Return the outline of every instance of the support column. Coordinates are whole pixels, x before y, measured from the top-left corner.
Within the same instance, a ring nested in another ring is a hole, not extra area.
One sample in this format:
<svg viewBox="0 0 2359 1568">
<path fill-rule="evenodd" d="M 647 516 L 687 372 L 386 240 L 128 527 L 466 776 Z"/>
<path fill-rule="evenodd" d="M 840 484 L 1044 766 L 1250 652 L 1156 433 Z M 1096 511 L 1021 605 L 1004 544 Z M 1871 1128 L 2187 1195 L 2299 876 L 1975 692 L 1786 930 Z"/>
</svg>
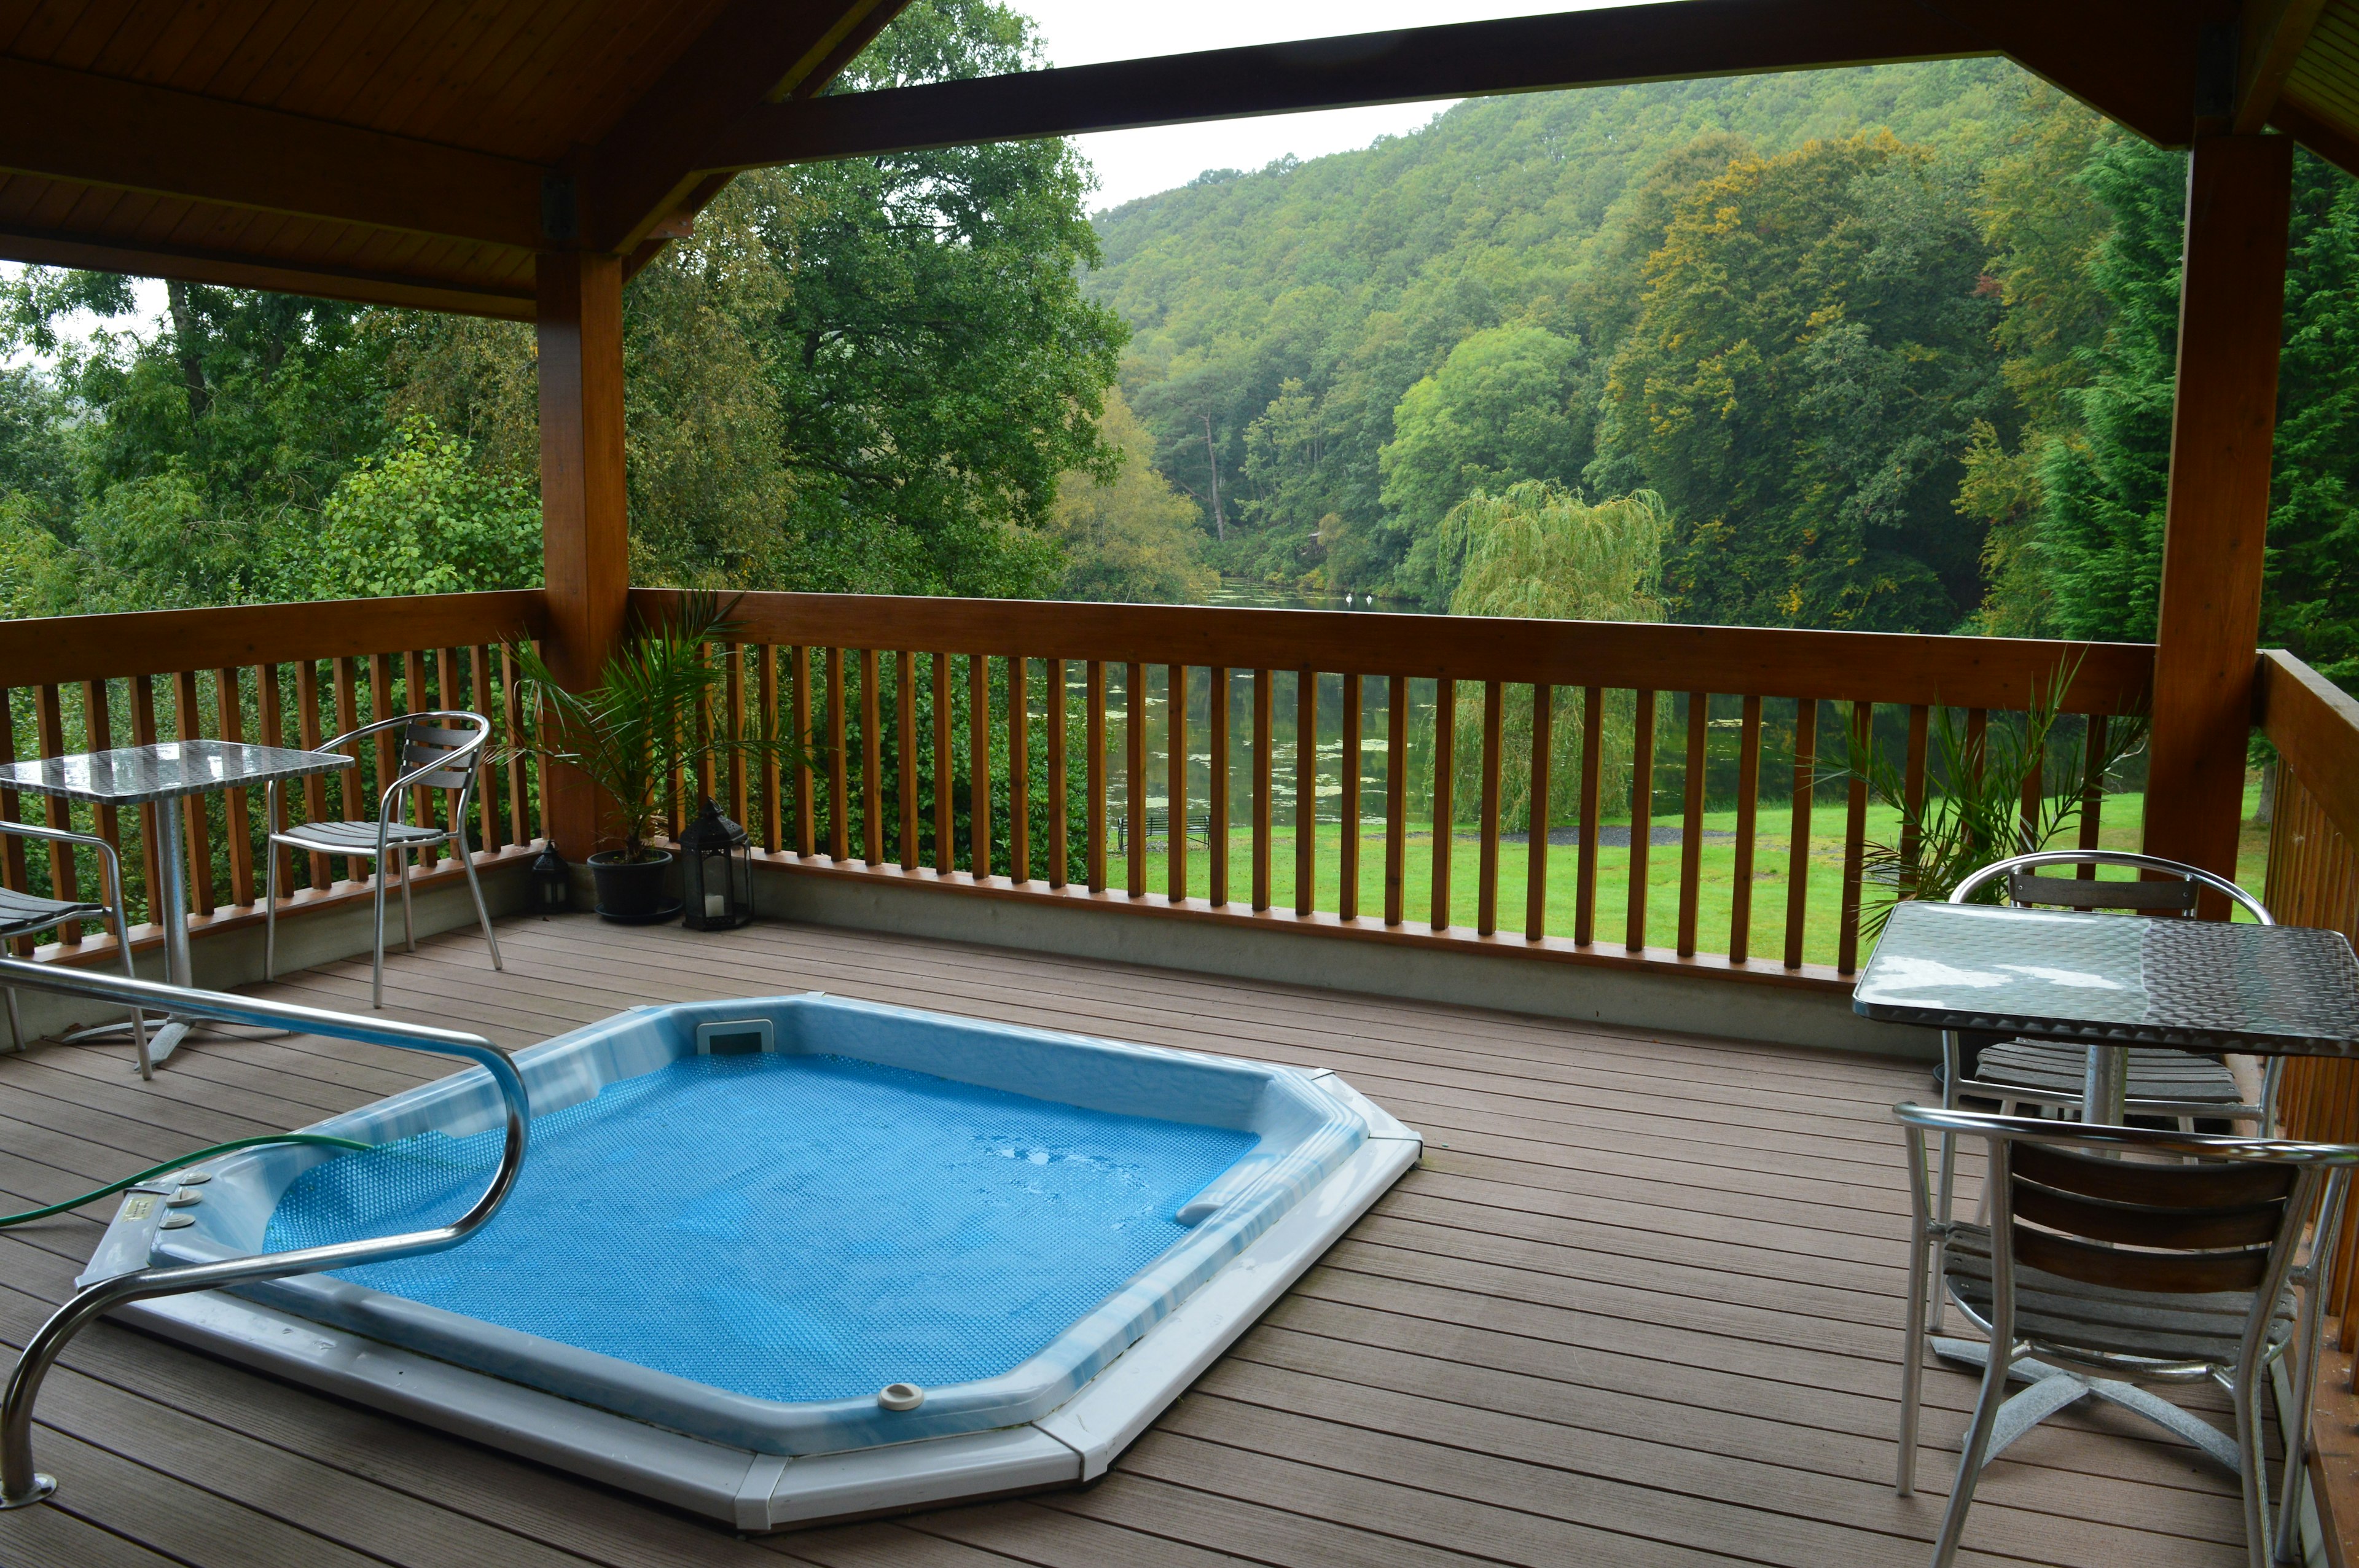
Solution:
<svg viewBox="0 0 2359 1568">
<path fill-rule="evenodd" d="M 2280 135 L 2221 135 L 2198 137 L 2190 159 L 2166 532 L 2157 640 L 2152 741 L 2144 828 L 2146 850 L 2234 876 L 2258 635 L 2289 218 L 2293 143 Z M 2224 918 L 2225 902 L 2207 895 L 2206 914 Z"/>
<path fill-rule="evenodd" d="M 563 684 L 577 690 L 590 686 L 624 632 L 628 586 L 620 260 L 602 254 L 549 253 L 538 257 L 537 324 L 545 581 L 549 611 L 547 662 Z M 579 861 L 596 848 L 598 802 L 589 783 L 570 768 L 551 767 L 543 779 L 543 823 L 563 854 Z"/>
</svg>

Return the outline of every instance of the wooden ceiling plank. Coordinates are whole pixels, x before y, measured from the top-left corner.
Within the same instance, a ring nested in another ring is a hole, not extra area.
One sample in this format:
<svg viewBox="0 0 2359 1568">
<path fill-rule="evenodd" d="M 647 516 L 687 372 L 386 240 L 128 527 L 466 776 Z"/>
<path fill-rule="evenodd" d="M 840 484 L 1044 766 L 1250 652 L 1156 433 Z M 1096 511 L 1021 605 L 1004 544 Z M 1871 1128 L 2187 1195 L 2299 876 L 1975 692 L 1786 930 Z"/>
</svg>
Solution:
<svg viewBox="0 0 2359 1568">
<path fill-rule="evenodd" d="M 564 59 L 581 38 L 595 30 L 604 13 L 601 0 L 577 0 L 572 4 L 552 4 L 535 7 L 529 25 L 497 56 L 488 59 L 473 89 L 474 114 L 513 144 L 542 148 L 541 156 L 552 161 L 565 150 L 546 126 L 536 124 L 516 110 L 517 102 L 555 61 Z M 452 100 L 437 106 L 430 135 L 450 135 L 461 106 Z"/>
<path fill-rule="evenodd" d="M 299 36 L 331 0 L 278 0 L 205 80 L 200 91 L 209 96 L 243 100 L 254 79 L 270 57 Z"/>
<path fill-rule="evenodd" d="M 2277 129 L 2293 137 L 2311 152 L 2347 173 L 2359 178 L 2359 137 L 2343 124 L 2313 112 L 2289 93 L 2279 97 L 2273 109 L 2271 122 Z"/>
<path fill-rule="evenodd" d="M 705 148 L 700 164 L 709 171 L 1007 138 L 1041 136 L 1332 107 L 1815 68 L 1892 59 L 1923 59 L 1995 52 L 1987 41 L 1947 20 L 1888 0 L 1675 0 L 1667 4 L 1436 27 L 1283 45 L 1258 46 L 771 103 L 752 110 Z"/>
<path fill-rule="evenodd" d="M 455 105 L 471 111 L 489 99 L 481 85 L 485 74 L 503 63 L 538 12 L 534 6 L 511 3 L 484 6 L 489 12 L 485 27 L 438 76 L 420 80 L 415 100 L 386 113 L 386 128 L 424 139 L 440 139 L 436 134 L 446 130 Z M 514 143 L 513 132 L 502 127 L 497 134 Z M 493 128 L 484 124 L 484 131 L 489 140 Z"/>
<path fill-rule="evenodd" d="M 17 41 L 40 14 L 41 7 L 38 0 L 0 0 L 0 52 L 13 52 Z"/>
<path fill-rule="evenodd" d="M 2264 128 L 2295 64 L 2317 26 L 2327 0 L 2248 0 L 2243 19 L 2238 90 L 2234 131 L 2239 135 L 2257 134 Z"/>
<path fill-rule="evenodd" d="M 138 80 L 154 80 L 140 73 L 138 64 L 170 27 L 179 8 L 153 4 L 141 5 L 115 28 L 85 68 L 98 74 Z M 217 8 L 208 5 L 192 5 L 188 8 L 203 13 Z"/>
<path fill-rule="evenodd" d="M 319 114 L 317 97 L 303 93 L 304 85 L 330 77 L 358 51 L 389 12 L 397 18 L 406 16 L 415 0 L 400 5 L 347 5 L 335 11 L 331 27 L 303 49 L 282 49 L 267 63 L 241 100 L 294 113 Z"/>
<path fill-rule="evenodd" d="M 264 19 L 270 8 L 267 0 L 251 0 L 247 3 L 211 9 L 194 5 L 178 8 L 170 25 L 152 42 L 146 55 L 126 73 L 136 79 L 201 92 L 212 68 Z"/>
<path fill-rule="evenodd" d="M 529 164 L 213 99 L 0 59 L 0 166 L 86 182 L 186 195 L 198 199 L 531 246 L 538 243 L 539 168 Z"/>
<path fill-rule="evenodd" d="M 72 24 L 60 35 L 48 58 L 54 62 L 76 70 L 87 69 L 122 26 L 134 15 L 139 0 L 93 0 L 81 6 Z"/>
<path fill-rule="evenodd" d="M 481 45 L 500 9 L 487 0 L 452 0 L 450 24 L 439 31 L 431 48 L 419 51 L 402 73 L 388 72 L 375 85 L 360 117 L 375 128 L 407 135 L 409 115 L 422 98 L 445 90 L 452 70 Z"/>
<path fill-rule="evenodd" d="M 408 0 L 407 4 L 375 6 L 371 25 L 356 36 L 353 47 L 321 70 L 302 72 L 282 97 L 277 106 L 374 127 L 365 100 L 372 84 L 383 75 L 401 70 L 411 51 L 429 48 L 436 33 L 428 32 L 440 9 L 433 0 Z"/>
<path fill-rule="evenodd" d="M 75 267 L 146 276 L 176 277 L 200 283 L 523 320 L 531 319 L 535 302 L 531 291 L 495 290 L 397 276 L 375 276 L 257 262 L 243 257 L 124 248 L 106 242 L 54 232 L 27 232 L 0 227 L 0 259 L 36 265 Z"/>
<path fill-rule="evenodd" d="M 48 59 L 83 14 L 83 7 L 73 0 L 42 0 L 17 36 L 11 41 L 9 52 L 28 59 Z"/>
<path fill-rule="evenodd" d="M 580 193 L 585 242 L 601 251 L 629 251 L 708 170 L 698 167 L 698 151 L 717 131 L 788 84 L 787 73 L 813 60 L 813 51 L 832 49 L 851 18 L 892 15 L 903 0 L 831 0 L 791 8 L 768 0 L 733 0 L 707 29 L 674 59 L 652 87 L 614 121 L 586 162 Z"/>
<path fill-rule="evenodd" d="M 638 16 L 634 26 L 611 28 L 602 36 L 597 49 L 576 60 L 566 77 L 549 76 L 518 103 L 519 115 L 547 128 L 547 135 L 562 137 L 569 147 L 592 146 L 603 138 L 618 116 L 652 89 L 683 39 L 698 37 L 720 7 L 717 4 L 681 7 L 690 14 L 677 26 L 667 26 L 668 17 L 651 10 Z"/>
</svg>

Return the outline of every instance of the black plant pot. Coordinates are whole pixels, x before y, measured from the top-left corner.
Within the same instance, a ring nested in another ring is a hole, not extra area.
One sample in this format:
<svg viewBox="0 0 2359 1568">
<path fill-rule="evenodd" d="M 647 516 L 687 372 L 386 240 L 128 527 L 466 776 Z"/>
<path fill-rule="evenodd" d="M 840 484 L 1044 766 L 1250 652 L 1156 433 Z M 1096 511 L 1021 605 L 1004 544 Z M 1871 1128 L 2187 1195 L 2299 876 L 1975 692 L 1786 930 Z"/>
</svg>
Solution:
<svg viewBox="0 0 2359 1568">
<path fill-rule="evenodd" d="M 625 924 L 655 924 L 677 918 L 682 910 L 679 901 L 667 898 L 667 880 L 673 856 L 667 851 L 649 850 L 647 859 L 635 862 L 623 861 L 620 851 L 599 852 L 588 858 L 596 894 L 597 913 L 605 919 Z"/>
</svg>

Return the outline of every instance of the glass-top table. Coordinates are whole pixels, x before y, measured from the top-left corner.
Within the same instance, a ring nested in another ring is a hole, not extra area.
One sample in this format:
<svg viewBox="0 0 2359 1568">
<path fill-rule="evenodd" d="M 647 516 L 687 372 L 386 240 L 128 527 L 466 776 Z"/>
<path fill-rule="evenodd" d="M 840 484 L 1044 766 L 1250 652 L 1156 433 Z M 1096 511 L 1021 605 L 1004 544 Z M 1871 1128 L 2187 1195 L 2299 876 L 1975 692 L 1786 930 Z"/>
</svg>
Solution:
<svg viewBox="0 0 2359 1568">
<path fill-rule="evenodd" d="M 2359 1055 L 2359 962 L 2342 933 L 2314 928 L 1906 901 L 1896 907 L 1854 990 L 1854 1011 L 1872 1019 L 1940 1029 L 2030 1036 L 2113 1049 L 2148 1045 L 2270 1055 Z"/>
<path fill-rule="evenodd" d="M 183 797 L 332 772 L 355 765 L 351 755 L 197 739 L 27 761 L 0 767 L 0 789 L 117 806 L 155 806 L 158 887 L 151 889 L 151 904 L 165 932 L 166 981 L 178 986 L 193 985 L 182 855 L 183 828 L 179 802 Z M 149 1060 L 160 1065 L 189 1033 L 190 1021 L 173 1018 L 149 1040 Z"/>
</svg>

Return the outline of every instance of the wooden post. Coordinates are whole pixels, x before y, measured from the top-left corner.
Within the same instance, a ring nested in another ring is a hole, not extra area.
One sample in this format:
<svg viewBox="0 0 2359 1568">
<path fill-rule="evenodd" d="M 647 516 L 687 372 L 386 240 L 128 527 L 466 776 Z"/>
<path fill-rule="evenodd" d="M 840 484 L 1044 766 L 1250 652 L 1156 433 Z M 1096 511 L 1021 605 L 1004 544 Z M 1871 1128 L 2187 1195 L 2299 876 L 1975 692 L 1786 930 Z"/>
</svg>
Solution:
<svg viewBox="0 0 2359 1568">
<path fill-rule="evenodd" d="M 538 263 L 538 337 L 545 576 L 549 618 L 544 654 L 559 679 L 575 690 L 590 686 L 623 634 L 628 589 L 620 259 L 603 254 L 541 254 Z M 598 803 L 589 783 L 571 768 L 554 766 L 543 775 L 543 828 L 567 856 L 580 860 L 597 848 Z"/>
<path fill-rule="evenodd" d="M 2233 876 L 2235 868 L 2260 611 L 2289 216 L 2292 143 L 2284 135 L 2199 135 L 2190 159 L 2165 549 L 2158 627 L 2151 753 L 2145 817 L 2145 849 Z M 2205 914 L 2224 918 L 2226 902 L 2207 894 Z"/>
</svg>

